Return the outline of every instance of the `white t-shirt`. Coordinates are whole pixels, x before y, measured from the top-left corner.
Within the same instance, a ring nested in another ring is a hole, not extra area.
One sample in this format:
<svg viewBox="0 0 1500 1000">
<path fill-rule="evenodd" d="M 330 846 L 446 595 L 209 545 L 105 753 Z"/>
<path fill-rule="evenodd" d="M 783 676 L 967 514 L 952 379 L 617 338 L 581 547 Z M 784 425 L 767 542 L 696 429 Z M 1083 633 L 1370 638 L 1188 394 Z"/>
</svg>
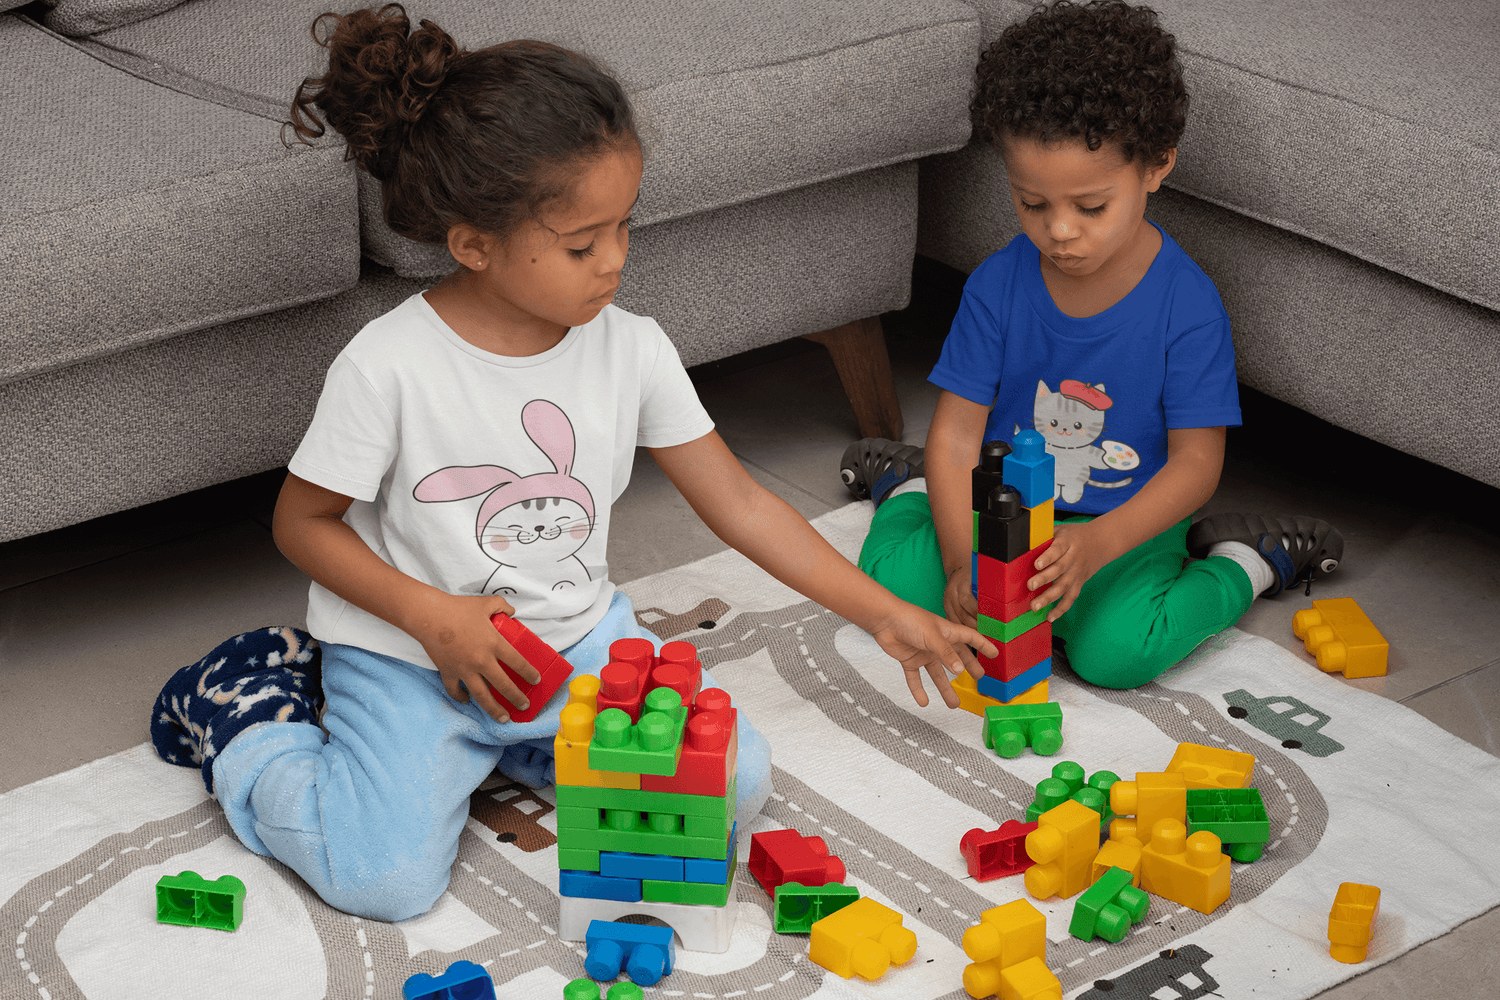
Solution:
<svg viewBox="0 0 1500 1000">
<path fill-rule="evenodd" d="M 506 357 L 487 352 L 459 338 L 419 292 L 363 328 L 331 364 L 312 422 L 289 465 L 292 474 L 355 499 L 343 518 L 387 564 L 455 596 L 501 593 L 536 634 L 559 651 L 582 638 L 603 618 L 615 589 L 607 576 L 606 554 L 610 507 L 629 483 L 635 447 L 670 447 L 697 439 L 714 428 L 672 345 L 655 321 L 607 305 L 588 325 L 571 329 L 554 348 L 532 357 Z M 320 640 L 361 647 L 436 669 L 416 639 L 313 582 L 309 596 L 308 630 Z"/>
</svg>

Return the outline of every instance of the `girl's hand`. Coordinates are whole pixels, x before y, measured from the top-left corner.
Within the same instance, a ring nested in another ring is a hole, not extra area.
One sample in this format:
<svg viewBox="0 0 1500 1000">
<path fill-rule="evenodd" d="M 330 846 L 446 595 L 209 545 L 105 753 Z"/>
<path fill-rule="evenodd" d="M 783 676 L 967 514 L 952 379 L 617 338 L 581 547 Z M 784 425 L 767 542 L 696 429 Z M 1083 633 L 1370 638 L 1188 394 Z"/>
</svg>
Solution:
<svg viewBox="0 0 1500 1000">
<path fill-rule="evenodd" d="M 1054 622 L 1071 607 L 1084 584 L 1101 568 L 1114 558 L 1094 522 L 1055 525 L 1053 542 L 1036 560 L 1036 568 L 1039 572 L 1027 581 L 1027 588 L 1037 594 L 1028 607 L 1037 610 L 1055 601 L 1055 605 L 1047 617 L 1047 621 Z"/>
<path fill-rule="evenodd" d="M 943 594 L 943 606 L 948 619 L 953 622 L 972 628 L 977 628 L 978 620 L 978 609 L 977 598 L 972 591 L 971 568 L 969 561 L 964 561 L 949 574 Z"/>
<path fill-rule="evenodd" d="M 490 684 L 519 711 L 527 707 L 529 702 L 496 662 L 503 660 L 529 683 L 540 681 L 539 672 L 519 655 L 491 624 L 490 616 L 498 612 L 513 616 L 514 608 L 499 595 L 473 597 L 444 594 L 437 598 L 426 616 L 420 634 L 413 633 L 437 667 L 448 694 L 458 702 L 468 702 L 471 698 L 498 723 L 510 722 L 510 706 L 495 699 L 488 688 Z"/>
<path fill-rule="evenodd" d="M 987 656 L 997 656 L 998 652 L 992 642 L 970 627 L 961 626 L 903 601 L 902 611 L 871 630 L 871 634 L 884 651 L 902 664 L 911 695 L 920 707 L 927 707 L 928 699 L 921 678 L 921 670 L 926 669 L 948 708 L 958 708 L 958 696 L 953 692 L 944 668 L 954 676 L 966 669 L 977 679 L 984 672 L 969 647 L 976 647 Z"/>
</svg>

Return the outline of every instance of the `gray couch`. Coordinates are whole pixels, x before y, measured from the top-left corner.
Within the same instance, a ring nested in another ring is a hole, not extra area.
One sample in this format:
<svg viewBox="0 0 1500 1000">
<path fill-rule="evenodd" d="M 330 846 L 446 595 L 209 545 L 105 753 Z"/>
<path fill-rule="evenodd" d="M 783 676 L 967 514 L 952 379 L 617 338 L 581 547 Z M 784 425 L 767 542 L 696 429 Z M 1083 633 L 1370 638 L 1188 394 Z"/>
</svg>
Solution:
<svg viewBox="0 0 1500 1000">
<path fill-rule="evenodd" d="M 1331 422 L 1492 485 L 1500 482 L 1500 6 L 1474 0 L 1255 0 L 1149 0 L 1177 41 L 1192 102 L 1175 169 L 1147 211 L 1215 280 L 1230 315 L 1241 382 Z M 998 156 L 973 143 L 962 151 L 922 161 L 918 251 L 966 273 L 1020 231 Z M 980 13 L 984 46 L 1031 7 L 1020 0 L 970 0 Z M 1421 503 L 1423 484 L 1392 483 L 1393 494 Z"/>
<path fill-rule="evenodd" d="M 283 465 L 301 438 L 331 358 L 363 324 L 454 267 L 446 251 L 410 243 L 383 226 L 375 188 L 361 182 L 334 135 L 317 147 L 284 148 L 278 137 L 297 83 L 326 64 L 308 29 L 329 0 L 59 0 L 22 6 L 0 0 L 0 48 L 7 66 L 0 78 L 0 339 L 0 475 L 9 501 L 0 507 L 0 542 Z M 647 168 L 620 306 L 658 318 L 689 366 L 804 334 L 829 345 L 866 434 L 901 433 L 878 316 L 907 303 L 915 248 L 918 158 L 963 147 L 970 133 L 965 105 L 980 30 L 974 9 L 956 0 L 528 0 L 411 0 L 409 16 L 435 20 L 470 49 L 514 37 L 538 37 L 590 53 L 621 76 L 646 126 Z"/>
</svg>

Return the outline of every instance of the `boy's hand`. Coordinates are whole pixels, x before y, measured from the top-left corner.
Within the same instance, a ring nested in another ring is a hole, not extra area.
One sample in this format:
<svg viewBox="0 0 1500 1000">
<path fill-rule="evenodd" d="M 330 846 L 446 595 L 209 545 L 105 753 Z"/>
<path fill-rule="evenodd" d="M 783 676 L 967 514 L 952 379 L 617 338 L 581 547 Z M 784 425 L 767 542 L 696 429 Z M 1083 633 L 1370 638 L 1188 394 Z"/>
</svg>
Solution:
<svg viewBox="0 0 1500 1000">
<path fill-rule="evenodd" d="M 902 611 L 871 630 L 871 634 L 884 651 L 902 664 L 911 695 L 920 707 L 927 707 L 928 699 L 921 678 L 921 670 L 926 669 L 944 702 L 950 708 L 958 707 L 958 696 L 953 692 L 944 669 L 955 676 L 966 669 L 975 678 L 984 675 L 982 669 L 969 647 L 975 647 L 988 656 L 999 655 L 993 643 L 972 628 L 959 625 L 905 602 Z"/>
<path fill-rule="evenodd" d="M 943 603 L 945 612 L 949 620 L 971 628 L 977 628 L 978 620 L 978 609 L 977 598 L 972 591 L 971 570 L 969 562 L 964 561 L 949 574 L 944 590 Z"/>
<path fill-rule="evenodd" d="M 502 723 L 510 721 L 510 706 L 495 699 L 489 690 L 490 684 L 518 710 L 526 708 L 529 702 L 496 662 L 502 659 L 530 684 L 540 681 L 540 674 L 504 640 L 488 619 L 496 612 L 514 616 L 514 608 L 499 595 L 476 597 L 440 595 L 426 616 L 420 634 L 414 633 L 437 667 L 448 694 L 459 702 L 467 702 L 472 698 L 489 716 Z"/>
<path fill-rule="evenodd" d="M 1082 587 L 1096 572 L 1114 558 L 1093 521 L 1084 523 L 1055 525 L 1053 543 L 1035 560 L 1038 573 L 1027 581 L 1027 588 L 1036 594 L 1029 606 L 1034 611 L 1056 601 L 1055 605 L 1047 616 L 1047 621 L 1054 622 L 1072 606 Z"/>
</svg>

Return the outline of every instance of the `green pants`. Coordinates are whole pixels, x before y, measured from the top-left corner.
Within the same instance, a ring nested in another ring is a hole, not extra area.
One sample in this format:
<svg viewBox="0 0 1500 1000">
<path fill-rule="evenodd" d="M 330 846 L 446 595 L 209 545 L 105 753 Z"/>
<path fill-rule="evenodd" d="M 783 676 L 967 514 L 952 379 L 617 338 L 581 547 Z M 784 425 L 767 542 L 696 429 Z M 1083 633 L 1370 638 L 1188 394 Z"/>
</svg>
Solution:
<svg viewBox="0 0 1500 1000">
<path fill-rule="evenodd" d="M 1217 557 L 1188 562 L 1185 540 L 1191 519 L 1186 519 L 1107 564 L 1085 583 L 1073 605 L 1053 625 L 1054 640 L 1061 639 L 1067 662 L 1082 679 L 1107 688 L 1129 688 L 1144 684 L 1179 662 L 1206 638 L 1238 622 L 1255 597 L 1245 571 L 1230 559 Z M 913 490 L 887 500 L 878 508 L 859 557 L 859 567 L 897 596 L 941 616 L 946 578 L 927 493 Z M 1058 523 L 1086 522 L 1090 518 L 1074 516 Z"/>
</svg>

